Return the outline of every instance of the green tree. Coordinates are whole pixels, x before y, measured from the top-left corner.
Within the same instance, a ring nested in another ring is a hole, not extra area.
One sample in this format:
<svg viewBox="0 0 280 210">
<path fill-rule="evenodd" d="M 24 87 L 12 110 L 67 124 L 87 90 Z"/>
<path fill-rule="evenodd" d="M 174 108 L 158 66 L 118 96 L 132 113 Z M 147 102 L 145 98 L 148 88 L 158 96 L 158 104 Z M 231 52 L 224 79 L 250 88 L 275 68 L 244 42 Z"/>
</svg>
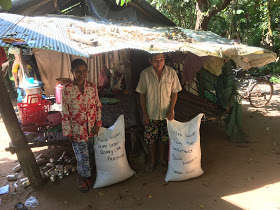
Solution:
<svg viewBox="0 0 280 210">
<path fill-rule="evenodd" d="M 185 28 L 201 30 L 208 30 L 230 39 L 233 39 L 245 44 L 267 48 L 275 52 L 280 56 L 280 0 L 258 0 L 254 1 L 250 0 L 146 0 L 149 2 L 157 9 L 171 20 L 178 26 Z M 266 66 L 270 73 L 280 73 L 280 64 L 278 63 Z M 124 4 L 129 0 L 115 0 Z"/>
<path fill-rule="evenodd" d="M 196 0 L 196 21 L 195 30 L 207 30 L 210 19 L 216 15 L 221 11 L 225 9 L 231 2 L 233 0 Z"/>
<path fill-rule="evenodd" d="M 193 0 L 148 0 L 150 3 L 165 15 L 177 25 L 182 27 L 185 28 L 194 28 L 195 26 L 196 19 L 194 13 L 195 15 L 195 1 Z"/>
<path fill-rule="evenodd" d="M 12 1 L 10 0 L 0 0 L 0 7 L 1 7 L 5 10 L 7 10 L 11 8 L 12 6 Z"/>
<path fill-rule="evenodd" d="M 208 29 L 214 32 L 231 39 L 237 39 L 244 43 L 255 46 L 260 46 L 271 49 L 279 53 L 280 43 L 279 36 L 280 10 L 279 12 L 280 0 L 260 0 L 256 1 L 246 0 L 233 0 L 231 4 L 225 9 L 220 12 L 212 18 L 209 22 Z M 223 25 L 223 28 L 218 26 Z"/>
<path fill-rule="evenodd" d="M 149 2 L 162 12 L 165 14 L 179 26 L 184 27 L 192 28 L 196 30 L 208 30 L 208 25 L 210 20 L 221 11 L 225 9 L 231 2 L 233 0 L 149 0 Z"/>
</svg>

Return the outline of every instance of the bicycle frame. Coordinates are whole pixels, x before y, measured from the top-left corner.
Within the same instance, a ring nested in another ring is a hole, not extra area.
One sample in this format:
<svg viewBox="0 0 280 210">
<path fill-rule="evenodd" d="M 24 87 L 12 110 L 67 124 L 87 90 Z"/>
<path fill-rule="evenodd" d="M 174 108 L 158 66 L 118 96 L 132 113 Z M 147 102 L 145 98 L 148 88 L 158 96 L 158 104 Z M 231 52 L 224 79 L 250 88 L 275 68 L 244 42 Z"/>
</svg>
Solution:
<svg viewBox="0 0 280 210">
<path fill-rule="evenodd" d="M 242 91 L 243 92 L 237 91 L 237 92 L 240 97 L 248 100 L 250 93 L 250 92 L 255 84 L 256 84 L 257 80 L 254 78 L 252 78 L 242 72 L 242 69 L 233 69 L 234 74 L 236 83 L 237 85 L 237 89 Z M 243 74 L 240 74 L 241 72 Z"/>
<path fill-rule="evenodd" d="M 242 69 L 233 69 L 234 74 L 236 83 L 237 83 L 237 94 L 242 98 L 249 101 L 252 107 L 258 108 L 266 106 L 269 102 L 272 96 L 273 92 L 273 85 L 269 80 L 268 76 L 257 77 L 247 74 L 243 71 L 240 70 Z"/>
</svg>

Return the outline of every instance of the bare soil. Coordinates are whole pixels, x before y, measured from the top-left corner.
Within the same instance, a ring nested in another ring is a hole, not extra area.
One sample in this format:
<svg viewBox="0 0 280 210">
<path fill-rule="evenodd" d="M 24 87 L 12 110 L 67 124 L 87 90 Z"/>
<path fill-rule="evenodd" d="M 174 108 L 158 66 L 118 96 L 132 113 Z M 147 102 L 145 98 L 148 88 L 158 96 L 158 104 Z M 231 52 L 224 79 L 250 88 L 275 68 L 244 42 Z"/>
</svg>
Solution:
<svg viewBox="0 0 280 210">
<path fill-rule="evenodd" d="M 146 173 L 139 167 L 135 176 L 124 182 L 108 187 L 84 193 L 79 192 L 76 187 L 76 176 L 73 174 L 54 184 L 49 182 L 36 191 L 30 187 L 16 192 L 11 192 L 5 195 L 0 195 L 0 209 L 14 209 L 14 205 L 18 202 L 24 202 L 31 195 L 36 197 L 39 202 L 39 210 L 84 210 L 88 209 L 101 210 L 123 210 L 128 209 L 163 210 L 167 209 L 180 210 L 188 209 L 195 210 L 199 209 L 216 210 L 250 209 L 255 210 L 273 210 L 280 209 L 280 146 L 279 129 L 280 119 L 279 92 L 280 86 L 275 85 L 275 92 L 271 102 L 266 108 L 256 109 L 251 107 L 245 100 L 243 106 L 244 113 L 243 117 L 244 129 L 247 135 L 248 143 L 236 143 L 229 141 L 222 126 L 218 123 L 202 123 L 201 129 L 202 167 L 205 173 L 200 177 L 182 182 L 176 182 L 164 183 L 166 169 L 158 168 L 153 173 Z M 0 123 L 0 186 L 7 184 L 6 175 L 12 172 L 12 168 L 17 164 L 16 156 L 4 151 L 10 140 L 3 123 Z"/>
</svg>

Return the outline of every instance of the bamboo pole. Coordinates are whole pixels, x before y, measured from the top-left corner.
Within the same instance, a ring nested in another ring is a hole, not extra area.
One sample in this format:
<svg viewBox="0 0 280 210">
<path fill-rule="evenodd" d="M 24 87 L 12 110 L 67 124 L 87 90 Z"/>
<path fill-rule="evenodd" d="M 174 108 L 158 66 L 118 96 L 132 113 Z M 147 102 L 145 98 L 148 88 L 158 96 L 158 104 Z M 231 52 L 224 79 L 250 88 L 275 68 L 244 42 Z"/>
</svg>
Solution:
<svg viewBox="0 0 280 210">
<path fill-rule="evenodd" d="M 0 113 L 4 122 L 12 143 L 15 148 L 15 150 L 17 157 L 22 169 L 25 176 L 28 177 L 30 182 L 33 187 L 39 187 L 43 182 L 38 165 L 37 164 L 34 156 L 31 150 L 28 146 L 26 139 L 19 125 L 18 120 L 13 108 L 11 101 L 9 97 L 8 92 L 4 84 L 4 80 L 2 75 L 0 71 Z"/>
</svg>

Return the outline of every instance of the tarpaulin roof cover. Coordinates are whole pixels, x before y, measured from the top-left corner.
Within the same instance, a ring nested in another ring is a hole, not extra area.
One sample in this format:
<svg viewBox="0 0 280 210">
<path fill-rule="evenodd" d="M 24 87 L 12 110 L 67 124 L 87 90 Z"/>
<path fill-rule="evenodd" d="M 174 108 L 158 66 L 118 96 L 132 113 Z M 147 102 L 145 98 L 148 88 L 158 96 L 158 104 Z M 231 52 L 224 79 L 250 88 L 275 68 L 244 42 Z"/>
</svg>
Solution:
<svg viewBox="0 0 280 210">
<path fill-rule="evenodd" d="M 218 35 L 211 32 L 190 30 L 177 27 L 168 27 L 152 28 L 136 26 L 127 24 L 125 25 L 116 25 L 108 23 L 97 22 L 90 17 L 80 18 L 70 16 L 43 16 L 35 17 L 23 16 L 14 14 L 0 13 L 0 46 L 5 47 L 10 46 L 5 38 L 15 39 L 16 44 L 24 44 L 28 47 L 32 48 L 47 49 L 69 54 L 86 57 L 106 52 L 124 49 L 136 49 L 146 51 L 150 53 L 185 52 L 190 52 L 200 56 L 213 56 L 221 58 L 231 58 L 240 66 L 246 70 L 252 67 L 263 66 L 276 60 L 276 54 L 268 50 L 256 47 L 252 47 L 234 42 L 234 41 L 223 38 Z"/>
</svg>

